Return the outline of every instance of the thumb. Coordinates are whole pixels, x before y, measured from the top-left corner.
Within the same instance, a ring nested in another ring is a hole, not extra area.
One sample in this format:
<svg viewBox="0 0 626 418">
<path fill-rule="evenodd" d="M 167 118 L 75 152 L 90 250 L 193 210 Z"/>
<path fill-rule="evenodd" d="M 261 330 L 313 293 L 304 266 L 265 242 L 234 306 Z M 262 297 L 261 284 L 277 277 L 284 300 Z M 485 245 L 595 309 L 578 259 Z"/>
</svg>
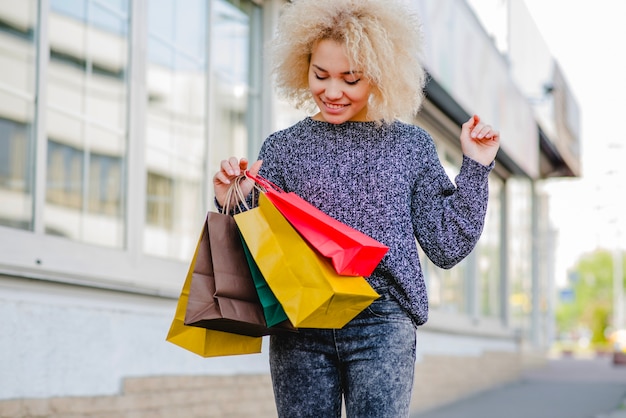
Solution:
<svg viewBox="0 0 626 418">
<path fill-rule="evenodd" d="M 250 174 L 254 175 L 255 176 L 257 175 L 262 165 L 263 161 L 261 160 L 256 160 L 249 169 Z"/>
<path fill-rule="evenodd" d="M 246 177 L 242 183 L 242 190 L 243 194 L 247 196 L 251 191 L 253 191 L 256 186 L 257 182 L 256 177 L 257 176 L 262 164 L 262 160 L 257 160 L 245 171 L 250 174 L 251 177 L 246 176 Z"/>
<path fill-rule="evenodd" d="M 474 114 L 474 115 L 470 117 L 470 118 L 466 123 L 470 129 L 471 129 L 477 125 L 480 121 L 480 117 L 479 116 Z"/>
<path fill-rule="evenodd" d="M 469 135 L 470 135 L 473 128 L 480 122 L 480 118 L 476 115 L 472 115 L 462 126 L 462 134 Z"/>
</svg>

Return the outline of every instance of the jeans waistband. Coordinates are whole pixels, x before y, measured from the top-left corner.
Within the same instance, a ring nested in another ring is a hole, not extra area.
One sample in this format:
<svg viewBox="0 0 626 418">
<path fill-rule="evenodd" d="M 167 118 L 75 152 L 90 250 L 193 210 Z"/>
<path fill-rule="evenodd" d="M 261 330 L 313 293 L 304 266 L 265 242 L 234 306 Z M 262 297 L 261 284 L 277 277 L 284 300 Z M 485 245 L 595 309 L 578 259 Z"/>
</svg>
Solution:
<svg viewBox="0 0 626 418">
<path fill-rule="evenodd" d="M 378 293 L 381 297 L 385 296 L 389 296 L 390 294 L 389 289 L 391 288 L 388 286 L 382 286 L 380 287 L 373 287 L 373 288 L 377 294 Z"/>
</svg>

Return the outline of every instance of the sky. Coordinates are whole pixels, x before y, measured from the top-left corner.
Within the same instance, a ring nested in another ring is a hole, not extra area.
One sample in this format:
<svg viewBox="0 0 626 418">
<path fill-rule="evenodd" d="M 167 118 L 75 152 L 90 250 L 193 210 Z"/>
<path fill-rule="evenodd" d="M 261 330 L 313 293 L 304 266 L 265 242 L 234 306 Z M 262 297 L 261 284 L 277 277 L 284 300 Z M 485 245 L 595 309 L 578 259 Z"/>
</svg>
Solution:
<svg viewBox="0 0 626 418">
<path fill-rule="evenodd" d="M 614 249 L 618 247 L 626 249 L 626 154 L 626 130 L 623 125 L 626 120 L 626 44 L 626 0 L 524 0 L 554 58 L 558 61 L 579 104 L 581 113 L 581 129 L 582 175 L 581 179 L 551 182 L 546 188 L 550 195 L 551 219 L 554 226 L 558 229 L 556 279 L 559 284 L 580 256 L 597 248 Z"/>
</svg>

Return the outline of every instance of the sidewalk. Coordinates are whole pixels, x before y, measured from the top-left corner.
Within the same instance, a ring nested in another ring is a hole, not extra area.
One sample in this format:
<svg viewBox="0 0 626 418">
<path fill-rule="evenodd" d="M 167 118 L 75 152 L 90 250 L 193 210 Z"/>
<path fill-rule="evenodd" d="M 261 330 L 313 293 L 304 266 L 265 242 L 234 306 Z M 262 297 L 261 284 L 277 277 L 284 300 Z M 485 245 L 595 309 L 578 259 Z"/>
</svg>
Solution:
<svg viewBox="0 0 626 418">
<path fill-rule="evenodd" d="M 556 360 L 550 360 L 545 367 L 525 373 L 521 380 L 502 387 L 493 389 L 436 409 L 413 415 L 411 418 L 626 418 L 626 365 L 614 366 L 611 358 L 577 359 L 565 358 Z"/>
</svg>

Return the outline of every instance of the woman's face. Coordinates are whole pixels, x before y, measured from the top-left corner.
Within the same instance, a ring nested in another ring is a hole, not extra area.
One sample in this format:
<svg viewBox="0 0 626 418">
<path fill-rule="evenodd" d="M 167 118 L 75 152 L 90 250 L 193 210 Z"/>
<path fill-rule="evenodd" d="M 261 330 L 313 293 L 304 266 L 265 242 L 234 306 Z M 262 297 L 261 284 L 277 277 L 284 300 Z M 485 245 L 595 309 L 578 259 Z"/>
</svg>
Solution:
<svg viewBox="0 0 626 418">
<path fill-rule="evenodd" d="M 321 111 L 312 118 L 335 124 L 340 124 L 347 121 L 367 121 L 368 102 L 371 91 L 370 83 L 359 70 L 351 71 L 349 60 L 345 53 L 343 45 L 331 40 L 322 40 L 313 48 L 309 68 L 309 87 L 315 101 Z"/>
</svg>

